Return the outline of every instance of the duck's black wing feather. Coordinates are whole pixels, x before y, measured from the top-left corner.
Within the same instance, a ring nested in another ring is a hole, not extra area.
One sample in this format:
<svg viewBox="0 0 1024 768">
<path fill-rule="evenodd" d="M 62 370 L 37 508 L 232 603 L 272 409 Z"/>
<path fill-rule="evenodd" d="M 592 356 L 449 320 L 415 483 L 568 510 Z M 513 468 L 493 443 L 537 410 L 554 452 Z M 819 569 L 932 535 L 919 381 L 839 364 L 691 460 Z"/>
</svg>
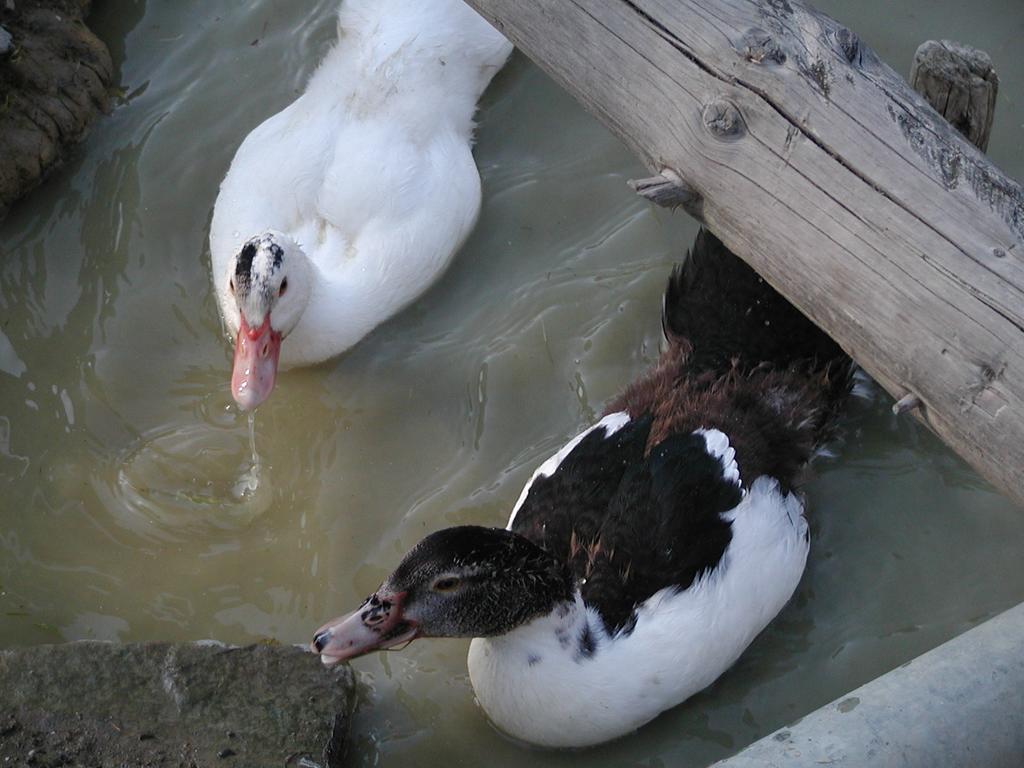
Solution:
<svg viewBox="0 0 1024 768">
<path fill-rule="evenodd" d="M 558 466 L 550 476 L 537 476 L 530 484 L 525 500 L 515 515 L 512 530 L 559 555 L 568 549 L 569 542 L 579 520 L 602 521 L 607 514 L 610 501 L 616 493 L 627 469 L 643 460 L 651 424 L 650 418 L 642 418 L 631 422 L 609 436 L 603 426 L 592 430 Z"/>
<path fill-rule="evenodd" d="M 697 434 L 674 435 L 657 445 L 642 462 L 629 468 L 609 506 L 607 518 L 590 533 L 589 549 L 576 555 L 575 572 L 584 572 L 586 581 L 581 590 L 584 600 L 598 610 L 609 632 L 631 632 L 636 619 L 636 607 L 663 588 L 687 589 L 699 576 L 717 567 L 731 539 L 731 526 L 721 516 L 741 501 L 740 485 L 725 478 L 718 458 L 709 454 L 703 437 Z"/>
<path fill-rule="evenodd" d="M 527 537 L 567 563 L 586 603 L 598 611 L 609 633 L 630 632 L 636 620 L 636 607 L 664 587 L 686 589 L 699 575 L 716 567 L 731 539 L 730 526 L 720 515 L 740 503 L 741 491 L 736 479 L 727 479 L 720 458 L 708 452 L 706 441 L 701 434 L 672 435 L 649 452 L 645 451 L 652 419 L 642 418 L 609 435 L 601 427 L 589 433 L 550 475 L 535 478 L 513 522 L 512 530 Z"/>
</svg>

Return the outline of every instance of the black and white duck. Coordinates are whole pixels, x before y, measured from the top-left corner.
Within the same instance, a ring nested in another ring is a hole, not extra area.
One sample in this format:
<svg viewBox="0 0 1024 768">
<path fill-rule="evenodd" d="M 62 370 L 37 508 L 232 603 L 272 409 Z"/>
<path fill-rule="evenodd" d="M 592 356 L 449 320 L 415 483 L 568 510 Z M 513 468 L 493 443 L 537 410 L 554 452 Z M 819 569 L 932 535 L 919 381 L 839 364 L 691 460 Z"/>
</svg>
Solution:
<svg viewBox="0 0 1024 768">
<path fill-rule="evenodd" d="M 632 731 L 715 681 L 788 602 L 802 576 L 810 544 L 799 483 L 807 464 L 833 433 L 838 408 L 851 389 L 851 362 L 835 344 L 708 232 L 701 231 L 687 260 L 672 272 L 664 298 L 662 323 L 668 344 L 658 363 L 609 404 L 602 418 L 543 463 L 523 489 L 505 529 L 470 526 L 450 527 L 427 536 L 409 552 L 380 588 L 353 612 L 318 629 L 312 647 L 327 665 L 424 637 L 471 637 L 468 668 L 478 700 L 492 721 L 511 736 L 545 747 L 589 746 Z"/>
</svg>

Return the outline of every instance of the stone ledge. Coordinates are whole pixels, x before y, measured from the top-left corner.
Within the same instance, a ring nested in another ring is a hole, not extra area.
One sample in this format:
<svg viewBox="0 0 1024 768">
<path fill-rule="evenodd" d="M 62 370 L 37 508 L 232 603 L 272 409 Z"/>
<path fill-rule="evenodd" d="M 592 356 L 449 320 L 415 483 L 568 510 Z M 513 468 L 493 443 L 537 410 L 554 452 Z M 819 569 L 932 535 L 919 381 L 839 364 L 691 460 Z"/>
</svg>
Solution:
<svg viewBox="0 0 1024 768">
<path fill-rule="evenodd" d="M 269 645 L 235 647 L 212 643 L 172 643 L 121 644 L 87 641 L 0 651 L 0 766 L 73 766 L 106 767 L 295 766 L 325 768 L 339 766 L 356 697 L 353 673 L 344 665 L 326 671 L 316 656 L 296 647 Z"/>
<path fill-rule="evenodd" d="M 734 756 L 714 764 L 713 768 L 901 768 L 929 768 L 945 766 L 997 768 L 1020 768 L 1024 763 L 1024 602 L 807 715 L 792 725 L 760 739 Z"/>
</svg>

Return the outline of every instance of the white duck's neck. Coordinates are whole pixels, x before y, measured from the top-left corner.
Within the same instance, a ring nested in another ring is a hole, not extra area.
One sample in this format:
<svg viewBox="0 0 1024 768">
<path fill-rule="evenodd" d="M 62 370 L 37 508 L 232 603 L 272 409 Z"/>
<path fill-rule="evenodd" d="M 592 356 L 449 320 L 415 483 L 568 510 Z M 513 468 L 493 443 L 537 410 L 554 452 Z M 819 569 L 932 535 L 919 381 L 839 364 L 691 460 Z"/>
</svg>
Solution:
<svg viewBox="0 0 1024 768">
<path fill-rule="evenodd" d="M 307 258 L 310 289 L 309 300 L 292 334 L 302 339 L 302 349 L 296 348 L 286 339 L 281 348 L 281 365 L 286 368 L 296 364 L 309 364 L 324 360 L 356 344 L 380 323 L 382 318 L 397 312 L 421 290 L 416 281 L 420 275 L 407 272 L 387 273 L 385 263 L 361 263 L 359 268 L 330 271 L 324 270 L 318 260 Z"/>
</svg>

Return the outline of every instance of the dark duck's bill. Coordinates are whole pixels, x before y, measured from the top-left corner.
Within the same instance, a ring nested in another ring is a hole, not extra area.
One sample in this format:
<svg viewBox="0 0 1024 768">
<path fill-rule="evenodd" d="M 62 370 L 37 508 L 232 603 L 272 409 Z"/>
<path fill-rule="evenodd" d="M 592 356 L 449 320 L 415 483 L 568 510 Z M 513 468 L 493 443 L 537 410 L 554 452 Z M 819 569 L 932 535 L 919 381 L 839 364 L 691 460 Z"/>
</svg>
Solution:
<svg viewBox="0 0 1024 768">
<path fill-rule="evenodd" d="M 357 610 L 326 623 L 315 634 L 311 647 L 312 652 L 319 653 L 324 666 L 329 666 L 358 657 L 377 650 L 385 650 L 410 642 L 419 636 L 419 626 L 414 622 L 405 620 L 403 616 L 404 593 L 394 594 L 380 591 L 368 597 Z"/>
</svg>

